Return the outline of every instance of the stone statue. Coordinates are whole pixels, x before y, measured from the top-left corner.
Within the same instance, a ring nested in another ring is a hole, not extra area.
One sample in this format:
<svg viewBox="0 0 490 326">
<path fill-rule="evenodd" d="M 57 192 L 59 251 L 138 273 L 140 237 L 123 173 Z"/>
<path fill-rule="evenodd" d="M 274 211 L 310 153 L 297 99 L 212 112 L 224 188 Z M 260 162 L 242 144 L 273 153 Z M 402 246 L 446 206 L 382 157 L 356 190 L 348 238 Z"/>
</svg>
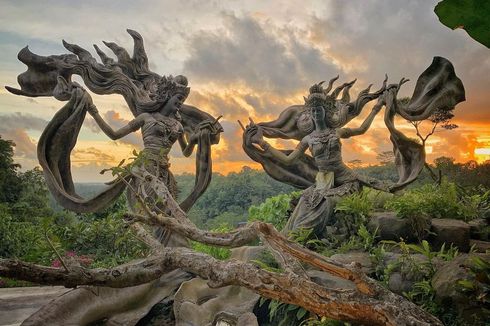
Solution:
<svg viewBox="0 0 490 326">
<path fill-rule="evenodd" d="M 180 205 L 183 210 L 187 212 L 208 186 L 212 175 L 211 145 L 219 142 L 219 135 L 223 130 L 218 121 L 208 114 L 194 107 L 183 104 L 190 90 L 186 76 L 161 76 L 149 70 L 148 61 L 141 36 L 136 31 L 128 30 L 134 41 L 134 53 L 132 59 L 123 48 L 114 43 L 104 42 L 118 58 L 117 62 L 105 55 L 95 44 L 94 46 L 103 63 L 97 62 L 88 51 L 76 45 L 63 41 L 64 46 L 74 54 L 53 55 L 45 57 L 34 54 L 26 47 L 19 52 L 18 59 L 28 66 L 28 70 L 17 78 L 22 89 L 6 87 L 12 93 L 31 97 L 42 96 L 53 96 L 59 100 L 69 102 L 59 110 L 43 132 L 38 145 L 38 158 L 43 169 L 49 190 L 63 207 L 76 212 L 91 212 L 99 210 L 113 202 L 129 184 L 137 190 L 142 186 L 141 182 L 130 176 L 114 180 L 107 189 L 93 198 L 83 199 L 75 191 L 70 170 L 70 154 L 77 141 L 78 134 L 87 112 L 91 114 L 103 132 L 112 139 L 116 140 L 140 129 L 143 137 L 145 162 L 145 169 L 163 180 L 174 197 L 178 193 L 174 178 L 169 169 L 168 154 L 174 143 L 178 142 L 185 156 L 190 156 L 197 144 L 196 167 L 196 181 L 193 191 Z M 89 94 L 78 84 L 70 79 L 75 74 L 81 76 L 86 86 L 96 94 L 119 94 L 123 96 L 135 118 L 127 125 L 118 130 L 113 130 L 99 114 Z M 129 206 L 135 208 L 136 201 L 133 191 L 128 191 Z M 162 235 L 161 239 L 165 246 L 169 244 L 168 236 Z"/>
<path fill-rule="evenodd" d="M 419 78 L 413 95 L 407 107 L 399 106 L 396 99 L 399 88 L 409 80 L 403 79 L 398 84 L 386 85 L 387 79 L 383 82 L 382 88 L 376 92 L 369 94 L 369 87 L 361 92 L 355 101 L 350 102 L 349 90 L 356 81 L 341 85 L 329 94 L 337 77 L 331 80 L 324 90 L 322 82 L 311 87 L 304 106 L 297 105 L 288 108 L 282 112 L 277 120 L 258 124 L 251 122 L 244 131 L 243 148 L 250 157 L 261 164 L 269 175 L 280 181 L 285 182 L 305 190 L 283 231 L 286 234 L 293 230 L 301 228 L 312 228 L 317 236 L 322 236 L 326 226 L 335 224 L 335 219 L 333 215 L 335 204 L 339 197 L 358 191 L 365 186 L 388 192 L 398 191 L 415 180 L 425 164 L 425 151 L 423 145 L 407 137 L 395 127 L 394 118 L 397 114 L 410 121 L 418 121 L 428 118 L 435 110 L 452 111 L 455 105 L 465 99 L 463 86 L 459 78 L 455 75 L 453 66 L 448 60 L 436 56 L 431 65 Z M 364 134 L 369 128 L 373 120 L 383 107 L 386 106 L 384 120 L 392 141 L 399 178 L 397 184 L 360 175 L 348 168 L 342 160 L 340 139 Z M 263 140 L 263 136 L 272 138 L 295 139 L 300 142 L 293 151 L 277 150 Z M 378 99 L 372 110 L 359 128 L 345 128 L 347 123 L 360 114 L 365 104 L 374 99 Z M 308 148 L 312 156 L 304 154 Z M 341 100 L 336 98 L 342 92 Z"/>
<path fill-rule="evenodd" d="M 132 171 L 141 170 L 157 177 L 168 189 L 172 197 L 177 198 L 177 185 L 171 172 L 168 155 L 174 143 L 178 142 L 185 157 L 189 157 L 197 145 L 196 162 L 196 181 L 191 193 L 180 204 L 180 209 L 186 213 L 206 189 L 211 179 L 212 171 L 211 146 L 218 143 L 223 129 L 217 119 L 195 107 L 184 104 L 190 90 L 186 76 L 161 76 L 149 70 L 148 61 L 141 36 L 133 30 L 128 30 L 134 41 L 134 52 L 132 57 L 121 47 L 114 43 L 103 42 L 117 55 L 117 63 L 94 45 L 102 63 L 97 62 L 88 51 L 77 45 L 63 41 L 63 45 L 73 54 L 42 56 L 31 53 L 27 47 L 19 51 L 18 58 L 29 68 L 17 78 L 22 89 L 5 87 L 14 94 L 32 97 L 43 96 L 52 96 L 59 100 L 68 102 L 55 115 L 43 132 L 38 143 L 38 158 L 43 170 L 48 188 L 58 202 L 64 207 L 75 212 L 94 212 L 108 206 L 127 188 L 127 196 L 130 210 L 136 213 L 141 212 L 141 205 L 137 205 L 138 197 L 143 198 L 148 206 L 157 213 L 167 211 L 161 200 L 144 179 L 138 178 L 132 173 L 123 174 L 110 183 L 108 188 L 92 198 L 85 199 L 76 193 L 72 179 L 70 157 L 87 112 L 93 117 L 100 128 L 110 138 L 115 140 L 141 129 L 144 147 L 137 164 L 133 164 Z M 83 324 L 105 318 L 111 323 L 135 324 L 155 304 L 167 297 L 171 297 L 182 282 L 191 278 L 190 274 L 176 270 L 151 283 L 123 289 L 106 289 L 96 292 L 77 289 L 58 299 L 56 303 L 43 308 L 26 322 L 36 324 L 35 320 L 54 325 Z M 127 125 L 115 130 L 101 117 L 88 92 L 79 84 L 71 80 L 72 75 L 79 75 L 88 89 L 97 94 L 118 94 L 123 96 L 134 117 Z M 189 247 L 186 237 L 160 227 L 157 231 L 157 237 L 163 246 Z M 63 305 L 72 306 L 69 314 L 63 314 L 56 308 Z M 106 302 L 113 302 L 118 308 L 108 307 Z M 86 302 L 81 305 L 72 302 Z"/>
</svg>

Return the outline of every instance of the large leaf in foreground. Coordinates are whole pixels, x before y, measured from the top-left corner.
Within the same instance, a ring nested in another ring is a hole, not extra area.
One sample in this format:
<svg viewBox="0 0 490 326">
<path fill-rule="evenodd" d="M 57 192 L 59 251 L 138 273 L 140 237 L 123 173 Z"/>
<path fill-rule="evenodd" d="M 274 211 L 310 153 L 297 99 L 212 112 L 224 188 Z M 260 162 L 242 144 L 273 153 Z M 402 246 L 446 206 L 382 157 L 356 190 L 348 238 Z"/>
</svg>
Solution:
<svg viewBox="0 0 490 326">
<path fill-rule="evenodd" d="M 462 28 L 475 40 L 490 49 L 490 1 L 474 0 L 443 0 L 437 4 L 434 10 L 440 21 L 446 26 L 452 29 Z"/>
</svg>

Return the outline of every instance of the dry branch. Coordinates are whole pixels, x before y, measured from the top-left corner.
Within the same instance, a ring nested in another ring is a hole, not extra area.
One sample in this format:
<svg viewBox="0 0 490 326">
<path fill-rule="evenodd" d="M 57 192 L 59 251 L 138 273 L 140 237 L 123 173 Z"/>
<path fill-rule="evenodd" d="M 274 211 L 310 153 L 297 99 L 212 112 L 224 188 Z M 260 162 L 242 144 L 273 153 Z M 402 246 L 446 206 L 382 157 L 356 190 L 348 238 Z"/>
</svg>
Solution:
<svg viewBox="0 0 490 326">
<path fill-rule="evenodd" d="M 178 268 L 195 274 L 204 279 L 209 280 L 209 287 L 218 287 L 233 285 L 243 286 L 267 298 L 297 305 L 317 314 L 337 319 L 369 325 L 442 325 L 438 320 L 407 300 L 386 290 L 375 298 L 353 290 L 327 289 L 305 278 L 292 273 L 274 273 L 260 269 L 254 265 L 234 260 L 220 261 L 208 255 L 196 252 L 187 248 L 164 248 L 158 254 L 137 262 L 120 266 L 110 269 L 90 269 L 79 267 L 68 272 L 61 269 L 41 266 L 12 260 L 0 259 L 0 275 L 45 284 L 73 287 L 79 285 L 91 285 L 115 287 L 126 287 L 145 283 L 158 278 L 166 272 Z"/>
</svg>

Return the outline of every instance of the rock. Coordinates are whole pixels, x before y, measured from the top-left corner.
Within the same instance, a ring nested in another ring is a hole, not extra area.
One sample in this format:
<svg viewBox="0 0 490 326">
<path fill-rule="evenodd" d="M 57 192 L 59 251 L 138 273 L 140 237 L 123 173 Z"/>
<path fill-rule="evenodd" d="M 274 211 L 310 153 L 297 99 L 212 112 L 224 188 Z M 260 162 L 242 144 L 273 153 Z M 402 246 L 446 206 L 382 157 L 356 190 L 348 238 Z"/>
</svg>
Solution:
<svg viewBox="0 0 490 326">
<path fill-rule="evenodd" d="M 468 320 L 468 316 L 474 313 L 476 308 L 480 316 L 484 312 L 481 306 L 478 306 L 474 300 L 470 300 L 467 293 L 464 293 L 459 290 L 458 283 L 459 280 L 468 279 L 472 278 L 469 271 L 469 266 L 471 266 L 471 257 L 477 255 L 486 260 L 490 260 L 490 254 L 462 254 L 439 268 L 433 277 L 431 282 L 435 292 L 436 300 L 440 303 L 446 306 L 451 305 L 457 310 L 460 316 L 466 316 L 465 319 Z"/>
<path fill-rule="evenodd" d="M 481 253 L 486 253 L 484 252 L 490 251 L 490 242 L 486 241 L 470 239 L 470 247 L 474 248 L 475 251 Z"/>
<path fill-rule="evenodd" d="M 388 284 L 388 288 L 393 292 L 401 295 L 405 292 L 409 292 L 412 288 L 415 281 L 409 280 L 401 273 L 399 272 L 393 272 L 389 277 Z"/>
<path fill-rule="evenodd" d="M 335 254 L 330 257 L 331 259 L 344 264 L 349 264 L 353 262 L 357 262 L 361 264 L 362 270 L 365 274 L 370 274 L 374 272 L 374 267 L 369 253 L 363 252 L 351 252 L 343 254 Z"/>
<path fill-rule="evenodd" d="M 413 269 L 413 264 L 420 266 L 427 261 L 427 257 L 420 254 L 415 254 L 411 255 L 411 263 L 402 263 L 406 260 L 401 260 L 402 254 L 389 252 L 383 256 L 382 267 L 386 268 L 390 264 L 395 264 L 396 267 L 388 277 L 388 287 L 391 291 L 401 295 L 405 292 L 408 292 L 412 289 L 415 282 L 422 280 L 425 274 L 422 270 L 417 270 Z"/>
<path fill-rule="evenodd" d="M 466 223 L 464 221 L 452 219 L 432 219 L 432 226 L 431 230 L 433 233 L 429 238 L 433 248 L 437 250 L 439 248 L 446 242 L 446 248 L 451 244 L 458 247 L 459 251 L 466 252 L 470 249 L 470 226 Z"/>
<path fill-rule="evenodd" d="M 373 233 L 377 228 L 377 233 L 380 240 L 388 240 L 399 241 L 401 237 L 406 241 L 415 241 L 417 240 L 412 229 L 409 219 L 404 219 L 398 218 L 394 212 L 377 212 L 372 215 L 368 224 L 368 229 Z"/>
<path fill-rule="evenodd" d="M 327 273 L 319 270 L 312 269 L 307 271 L 307 273 L 311 280 L 312 281 L 327 288 L 334 289 L 351 289 L 353 290 L 357 288 L 354 283 L 350 281 L 344 279 Z"/>
<path fill-rule="evenodd" d="M 329 258 L 343 264 L 349 264 L 353 262 L 358 262 L 361 266 L 362 271 L 367 274 L 371 274 L 374 273 L 374 269 L 373 262 L 369 253 L 361 251 L 354 251 L 343 254 L 335 254 Z"/>
<path fill-rule="evenodd" d="M 471 239 L 486 240 L 488 240 L 488 236 L 486 231 L 485 228 L 490 227 L 485 219 L 475 219 L 468 222 L 468 223 L 470 227 L 470 235 Z"/>
</svg>

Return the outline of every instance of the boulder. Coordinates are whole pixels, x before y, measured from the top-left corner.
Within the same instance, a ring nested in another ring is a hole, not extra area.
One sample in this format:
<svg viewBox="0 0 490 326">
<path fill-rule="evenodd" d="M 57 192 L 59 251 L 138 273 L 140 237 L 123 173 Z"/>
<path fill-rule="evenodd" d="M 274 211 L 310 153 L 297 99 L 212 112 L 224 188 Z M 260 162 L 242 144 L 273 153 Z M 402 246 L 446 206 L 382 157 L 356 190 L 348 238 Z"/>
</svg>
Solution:
<svg viewBox="0 0 490 326">
<path fill-rule="evenodd" d="M 367 227 L 373 233 L 376 229 L 379 240 L 387 240 L 400 241 L 400 238 L 402 238 L 406 241 L 417 241 L 409 220 L 400 218 L 396 216 L 395 212 L 375 212 L 371 217 Z"/>
<path fill-rule="evenodd" d="M 471 239 L 484 240 L 489 240 L 488 237 L 488 231 L 485 229 L 490 227 L 485 219 L 475 219 L 468 222 L 468 223 L 470 227 L 470 235 Z"/>
<path fill-rule="evenodd" d="M 470 239 L 470 247 L 474 248 L 474 251 L 481 253 L 484 253 L 488 251 L 490 252 L 490 242 L 486 241 Z"/>
<path fill-rule="evenodd" d="M 312 281 L 327 288 L 334 289 L 344 289 L 353 290 L 357 288 L 354 283 L 350 281 L 344 279 L 327 273 L 316 269 L 312 269 L 307 271 L 307 273 L 311 280 Z"/>
<path fill-rule="evenodd" d="M 480 323 L 474 323 L 471 321 L 475 315 L 480 319 L 483 317 L 486 318 L 490 318 L 489 311 L 485 312 L 482 306 L 480 305 L 474 300 L 469 299 L 468 294 L 461 291 L 457 281 L 468 279 L 472 279 L 470 272 L 469 266 L 471 266 L 471 257 L 477 255 L 486 260 L 490 260 L 490 254 L 462 254 L 449 262 L 447 262 L 441 267 L 437 271 L 434 275 L 431 282 L 435 292 L 436 301 L 446 306 L 452 305 L 457 310 L 459 315 L 468 322 L 468 325 L 480 325 Z"/>
<path fill-rule="evenodd" d="M 413 269 L 413 264 L 420 266 L 427 261 L 427 257 L 420 254 L 415 254 L 411 255 L 411 262 L 409 263 L 405 262 L 402 255 L 398 253 L 387 252 L 384 257 L 380 267 L 386 268 L 390 264 L 396 264 L 396 267 L 390 275 L 388 275 L 388 288 L 393 292 L 401 295 L 405 292 L 411 291 L 415 282 L 417 282 L 423 279 L 425 274 L 423 271 Z"/>
<path fill-rule="evenodd" d="M 470 226 L 466 223 L 464 221 L 452 219 L 433 219 L 431 229 L 432 233 L 429 240 L 433 248 L 437 250 L 439 248 L 445 243 L 447 248 L 451 244 L 458 247 L 460 251 L 465 252 L 469 251 L 470 247 Z"/>
<path fill-rule="evenodd" d="M 414 282 L 413 280 L 409 280 L 403 273 L 398 272 L 394 272 L 389 276 L 388 285 L 389 290 L 393 292 L 401 295 L 405 292 L 409 292 L 412 289 Z"/>
<path fill-rule="evenodd" d="M 369 253 L 365 252 L 349 252 L 344 254 L 336 254 L 331 256 L 330 259 L 331 259 L 344 264 L 349 264 L 353 262 L 358 262 L 361 266 L 363 273 L 370 274 L 374 272 L 374 268 L 372 260 Z"/>
</svg>

